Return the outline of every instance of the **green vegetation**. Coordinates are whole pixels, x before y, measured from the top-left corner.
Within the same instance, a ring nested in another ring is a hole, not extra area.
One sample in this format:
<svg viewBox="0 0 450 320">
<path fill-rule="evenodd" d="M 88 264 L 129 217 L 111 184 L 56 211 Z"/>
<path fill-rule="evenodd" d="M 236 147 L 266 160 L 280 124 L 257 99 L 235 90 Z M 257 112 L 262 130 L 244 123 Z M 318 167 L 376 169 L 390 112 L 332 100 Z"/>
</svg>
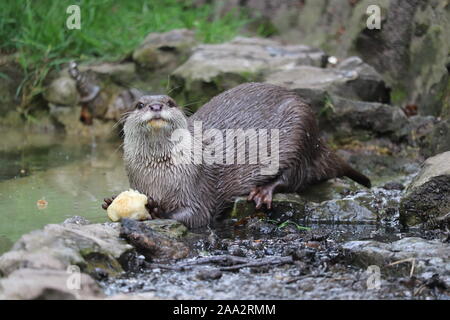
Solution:
<svg viewBox="0 0 450 320">
<path fill-rule="evenodd" d="M 0 5 L 0 53 L 18 53 L 18 61 L 24 70 L 25 78 L 17 93 L 22 95 L 22 101 L 29 102 L 29 98 L 41 92 L 42 88 L 41 84 L 50 70 L 72 59 L 83 60 L 99 59 L 106 60 L 117 60 L 125 57 L 151 32 L 162 32 L 178 28 L 195 29 L 200 41 L 210 43 L 227 41 L 232 38 L 248 20 L 243 14 L 231 12 L 224 17 L 213 19 L 213 8 L 208 5 L 194 8 L 188 1 L 172 0 L 142 0 L 124 1 L 102 0 L 41 0 L 37 1 L 27 0 L 1 0 Z M 66 26 L 66 21 L 69 16 L 66 12 L 68 5 L 79 4 L 81 11 L 81 30 L 69 30 Z"/>
<path fill-rule="evenodd" d="M 290 225 L 294 226 L 297 230 L 311 230 L 311 228 L 309 227 L 302 226 L 295 222 L 290 220 L 287 220 L 281 223 L 279 221 L 275 220 L 267 219 L 266 221 L 277 225 L 277 228 L 282 229 Z"/>
</svg>

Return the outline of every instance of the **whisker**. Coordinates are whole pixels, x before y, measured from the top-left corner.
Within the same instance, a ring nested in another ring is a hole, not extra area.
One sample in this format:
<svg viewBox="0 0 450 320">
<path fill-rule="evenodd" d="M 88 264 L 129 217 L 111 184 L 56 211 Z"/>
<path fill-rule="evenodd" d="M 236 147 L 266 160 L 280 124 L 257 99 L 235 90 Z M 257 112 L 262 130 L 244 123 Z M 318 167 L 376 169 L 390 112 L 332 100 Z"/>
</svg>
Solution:
<svg viewBox="0 0 450 320">
<path fill-rule="evenodd" d="M 186 104 L 180 107 L 183 108 L 184 108 L 188 106 L 196 104 L 202 101 L 200 100 Z"/>
<path fill-rule="evenodd" d="M 119 152 L 119 148 L 120 149 L 124 146 L 124 142 L 122 142 L 113 152 L 113 154 L 115 154 Z"/>
<path fill-rule="evenodd" d="M 166 88 L 167 94 L 168 95 L 170 95 L 170 93 L 177 89 L 182 87 L 182 85 L 178 85 L 180 86 L 172 87 L 169 91 L 168 89 L 168 92 Z"/>
</svg>

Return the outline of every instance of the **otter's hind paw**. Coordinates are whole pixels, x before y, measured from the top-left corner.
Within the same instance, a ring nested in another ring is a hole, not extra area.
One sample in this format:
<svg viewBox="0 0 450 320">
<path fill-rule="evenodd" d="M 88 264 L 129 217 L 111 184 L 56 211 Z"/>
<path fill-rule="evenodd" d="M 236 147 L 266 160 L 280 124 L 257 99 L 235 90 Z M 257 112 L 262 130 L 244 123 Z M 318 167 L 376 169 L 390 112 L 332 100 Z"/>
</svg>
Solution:
<svg viewBox="0 0 450 320">
<path fill-rule="evenodd" d="M 264 186 L 266 187 L 256 187 L 252 190 L 247 198 L 247 201 L 254 201 L 256 206 L 256 209 L 261 209 L 264 204 L 266 205 L 267 209 L 271 210 L 272 206 L 273 190 L 274 189 L 269 186 Z"/>
</svg>

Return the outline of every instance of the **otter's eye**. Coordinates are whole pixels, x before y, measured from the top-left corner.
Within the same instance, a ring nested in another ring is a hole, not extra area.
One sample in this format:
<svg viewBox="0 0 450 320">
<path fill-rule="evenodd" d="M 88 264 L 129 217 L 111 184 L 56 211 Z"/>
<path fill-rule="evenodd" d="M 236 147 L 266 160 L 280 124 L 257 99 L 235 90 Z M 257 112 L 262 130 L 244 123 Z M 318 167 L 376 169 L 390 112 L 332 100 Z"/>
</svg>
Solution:
<svg viewBox="0 0 450 320">
<path fill-rule="evenodd" d="M 168 106 L 171 108 L 176 107 L 176 103 L 172 100 L 169 100 L 168 102 Z"/>
<path fill-rule="evenodd" d="M 137 110 L 138 109 L 142 109 L 144 106 L 144 104 L 140 102 L 139 101 L 136 105 Z"/>
</svg>

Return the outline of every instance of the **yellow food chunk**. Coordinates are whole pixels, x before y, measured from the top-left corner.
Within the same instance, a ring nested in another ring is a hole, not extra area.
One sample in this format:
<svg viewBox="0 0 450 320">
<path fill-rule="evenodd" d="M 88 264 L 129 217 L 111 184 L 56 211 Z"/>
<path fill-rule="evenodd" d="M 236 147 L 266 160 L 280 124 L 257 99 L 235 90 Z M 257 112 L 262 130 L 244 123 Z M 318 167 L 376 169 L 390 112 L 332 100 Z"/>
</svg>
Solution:
<svg viewBox="0 0 450 320">
<path fill-rule="evenodd" d="M 119 194 L 108 207 L 107 210 L 108 217 L 113 221 L 118 221 L 124 218 L 128 218 L 138 220 L 146 220 L 151 218 L 145 206 L 147 203 L 147 196 L 136 191 L 132 189 Z"/>
</svg>

